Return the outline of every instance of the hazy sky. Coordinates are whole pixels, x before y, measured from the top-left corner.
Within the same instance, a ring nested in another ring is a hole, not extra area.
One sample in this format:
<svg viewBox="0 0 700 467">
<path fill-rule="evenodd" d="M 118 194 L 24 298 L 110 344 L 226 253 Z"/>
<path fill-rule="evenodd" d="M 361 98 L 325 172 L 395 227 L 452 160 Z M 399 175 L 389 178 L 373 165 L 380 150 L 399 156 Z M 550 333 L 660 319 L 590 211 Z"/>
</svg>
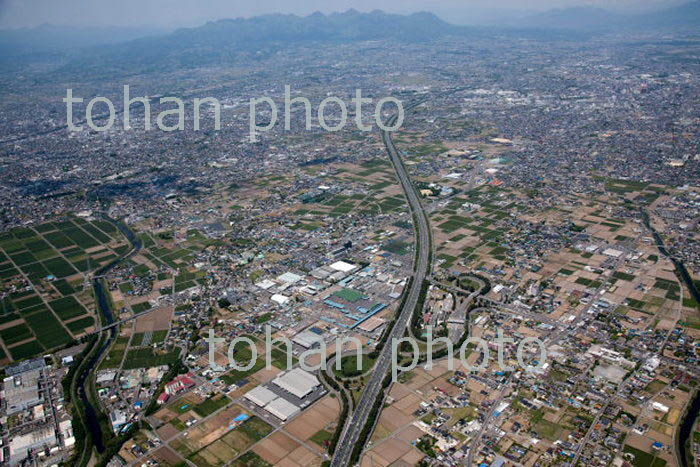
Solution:
<svg viewBox="0 0 700 467">
<path fill-rule="evenodd" d="M 537 10 L 585 5 L 628 10 L 651 9 L 666 5 L 683 3 L 683 0 L 0 0 L 0 28 L 30 27 L 46 23 L 61 25 L 94 26 L 151 26 L 166 27 L 195 26 L 214 19 L 252 16 L 261 14 L 279 12 L 305 15 L 317 11 L 327 12 L 342 11 L 353 8 L 363 11 L 370 11 L 377 8 L 390 12 L 406 13 L 423 10 L 432 11 L 449 21 L 463 23 L 477 22 L 482 18 L 497 19 L 498 9 Z"/>
</svg>

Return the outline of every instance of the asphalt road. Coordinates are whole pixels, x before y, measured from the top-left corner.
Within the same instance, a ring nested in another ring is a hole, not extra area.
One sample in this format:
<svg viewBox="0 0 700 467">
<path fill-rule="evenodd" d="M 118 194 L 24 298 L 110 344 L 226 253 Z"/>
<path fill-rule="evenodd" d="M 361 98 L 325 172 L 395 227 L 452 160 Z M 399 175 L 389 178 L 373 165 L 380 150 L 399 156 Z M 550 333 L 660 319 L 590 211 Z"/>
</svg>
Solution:
<svg viewBox="0 0 700 467">
<path fill-rule="evenodd" d="M 398 311 L 399 315 L 387 341 L 378 359 L 373 373 L 352 416 L 349 420 L 339 441 L 331 465 L 337 467 L 349 465 L 352 453 L 373 406 L 382 389 L 382 382 L 390 369 L 391 361 L 391 341 L 402 337 L 418 301 L 422 284 L 429 271 L 430 249 L 430 233 L 428 219 L 418 195 L 413 186 L 392 140 L 390 132 L 382 131 L 383 140 L 390 157 L 414 218 L 414 228 L 417 234 L 417 246 L 418 250 L 417 259 L 414 265 L 414 278 L 402 309 Z M 393 116 L 387 122 L 386 126 L 393 126 L 397 117 Z M 406 107 L 406 112 L 420 103 L 416 103 Z"/>
</svg>

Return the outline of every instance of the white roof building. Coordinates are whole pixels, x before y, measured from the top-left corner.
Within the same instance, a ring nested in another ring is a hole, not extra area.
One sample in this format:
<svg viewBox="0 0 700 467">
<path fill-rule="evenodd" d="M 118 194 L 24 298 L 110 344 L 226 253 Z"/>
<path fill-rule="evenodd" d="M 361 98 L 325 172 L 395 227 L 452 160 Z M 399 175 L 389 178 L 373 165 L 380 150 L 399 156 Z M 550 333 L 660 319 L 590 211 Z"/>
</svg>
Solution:
<svg viewBox="0 0 700 467">
<path fill-rule="evenodd" d="M 354 265 L 343 261 L 339 261 L 330 265 L 330 268 L 334 269 L 334 270 L 346 273 L 348 273 L 356 269 L 358 267 Z"/>
<path fill-rule="evenodd" d="M 277 398 L 265 406 L 265 410 L 267 411 L 279 419 L 283 421 L 287 420 L 295 415 L 300 412 L 300 408 L 284 399 L 285 398 Z"/>
<path fill-rule="evenodd" d="M 301 399 L 309 394 L 320 384 L 318 380 L 314 375 L 299 368 L 296 368 L 285 373 L 279 375 L 273 380 L 273 384 Z"/>
<path fill-rule="evenodd" d="M 271 298 L 272 301 L 279 304 L 279 305 L 283 305 L 287 303 L 289 301 L 289 297 L 279 294 L 274 294 Z"/>
<path fill-rule="evenodd" d="M 270 403 L 278 397 L 276 394 L 263 386 L 258 386 L 247 393 L 246 393 L 244 397 L 258 406 L 263 407 Z"/>
<path fill-rule="evenodd" d="M 310 275 L 317 279 L 322 280 L 323 280 L 330 276 L 334 271 L 328 267 L 323 266 L 315 269 L 310 272 Z"/>
<path fill-rule="evenodd" d="M 604 255 L 616 258 L 618 258 L 624 254 L 623 251 L 617 250 L 612 248 L 608 248 L 602 252 Z"/>
<path fill-rule="evenodd" d="M 96 383 L 99 384 L 108 383 L 114 381 L 114 380 L 116 376 L 117 372 L 113 370 L 109 370 L 111 371 L 101 372 L 96 376 Z"/>
<path fill-rule="evenodd" d="M 277 281 L 288 285 L 293 285 L 302 280 L 304 278 L 303 277 L 296 274 L 289 272 L 287 272 L 277 277 Z"/>
<path fill-rule="evenodd" d="M 255 283 L 255 287 L 256 286 L 261 289 L 266 290 L 267 290 L 275 285 L 275 283 L 269 279 L 265 279 L 265 280 Z"/>
<path fill-rule="evenodd" d="M 301 332 L 294 337 L 292 341 L 297 344 L 307 349 L 316 348 L 314 347 L 320 346 L 320 343 L 323 342 L 323 338 L 317 334 L 310 330 L 306 330 Z"/>
<path fill-rule="evenodd" d="M 657 401 L 653 401 L 651 405 L 653 409 L 663 413 L 667 413 L 669 411 L 669 407 Z"/>
<path fill-rule="evenodd" d="M 127 420 L 126 413 L 121 410 L 115 410 L 109 414 L 112 427 L 115 433 L 124 425 L 126 424 Z"/>
</svg>

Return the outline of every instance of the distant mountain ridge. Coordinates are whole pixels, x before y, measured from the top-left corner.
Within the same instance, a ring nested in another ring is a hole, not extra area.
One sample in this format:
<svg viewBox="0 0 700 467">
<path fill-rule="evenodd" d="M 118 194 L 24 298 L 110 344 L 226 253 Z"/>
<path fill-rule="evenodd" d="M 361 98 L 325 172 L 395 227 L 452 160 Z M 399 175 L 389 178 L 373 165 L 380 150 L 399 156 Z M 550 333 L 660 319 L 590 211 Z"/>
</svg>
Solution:
<svg viewBox="0 0 700 467">
<path fill-rule="evenodd" d="M 696 1 L 662 10 L 643 14 L 624 14 L 612 12 L 599 7 L 574 7 L 562 9 L 555 9 L 520 19 L 515 23 L 508 24 L 527 27 L 581 30 L 621 28 L 626 29 L 635 29 L 647 27 L 657 28 L 678 27 L 700 27 L 700 1 Z"/>
<path fill-rule="evenodd" d="M 341 13 L 325 14 L 317 13 L 305 16 L 274 14 L 248 18 L 226 19 L 209 22 L 199 27 L 178 29 L 170 34 L 154 37 L 147 37 L 120 44 L 103 46 L 98 49 L 84 50 L 66 66 L 73 69 L 88 67 L 110 67 L 126 70 L 132 68 L 144 71 L 155 70 L 159 67 L 195 67 L 214 63 L 229 62 L 241 56 L 264 56 L 285 47 L 305 44 L 336 43 L 389 39 L 404 42 L 427 41 L 450 34 L 463 34 L 466 28 L 449 24 L 431 13 L 421 12 L 408 15 L 388 14 L 378 10 L 363 14 L 354 9 Z"/>
<path fill-rule="evenodd" d="M 134 46 L 148 42 L 155 44 L 169 42 L 185 46 L 240 45 L 245 42 L 256 42 L 260 44 L 279 41 L 343 41 L 385 39 L 394 39 L 406 41 L 424 41 L 450 34 L 461 34 L 479 28 L 454 25 L 429 12 L 419 12 L 408 15 L 390 14 L 380 10 L 364 13 L 352 9 L 345 12 L 326 15 L 318 12 L 305 16 L 286 14 L 271 14 L 247 18 L 225 19 L 208 22 L 202 26 L 179 29 L 167 34 L 161 29 L 111 27 L 103 28 L 76 28 L 49 25 L 11 30 L 0 30 L 0 52 L 11 53 L 44 50 L 55 50 L 86 47 L 92 45 L 112 45 L 134 41 Z M 530 28 L 567 30 L 655 27 L 700 26 L 700 0 L 695 0 L 689 3 L 647 14 L 622 14 L 595 7 L 575 7 L 550 10 L 540 13 L 509 18 L 507 14 L 497 25 L 492 23 L 482 25 L 488 28 L 502 27 L 524 29 Z"/>
<path fill-rule="evenodd" d="M 421 12 L 408 15 L 388 14 L 378 10 L 368 13 L 361 13 L 355 10 L 349 10 L 343 13 L 335 13 L 327 15 L 317 12 L 305 17 L 278 14 L 266 15 L 250 18 L 225 19 L 207 23 L 200 27 L 180 29 L 164 40 L 187 41 L 195 45 L 216 44 L 222 45 L 252 41 L 346 41 L 394 38 L 402 40 L 426 40 L 460 28 L 442 20 L 432 13 Z"/>
<path fill-rule="evenodd" d="M 111 43 L 103 32 L 56 29 L 0 31 L 0 65 L 11 66 L 23 56 L 29 61 L 38 59 L 63 61 L 65 72 L 100 70 L 110 72 L 120 70 L 125 72 L 156 71 L 161 68 L 194 67 L 217 63 L 227 63 L 246 56 L 263 56 L 275 53 L 282 48 L 296 45 L 378 40 L 391 40 L 399 42 L 417 42 L 434 40 L 449 36 L 478 35 L 485 38 L 494 33 L 528 35 L 543 40 L 562 37 L 579 40 L 599 31 L 664 28 L 686 28 L 693 32 L 700 26 L 700 0 L 649 14 L 625 15 L 598 8 L 582 7 L 553 10 L 517 19 L 510 23 L 504 20 L 499 26 L 459 26 L 448 23 L 432 13 L 422 12 L 406 15 L 390 14 L 377 10 L 367 13 L 354 10 L 326 15 L 318 12 L 307 16 L 273 14 L 248 18 L 226 19 L 210 22 L 198 27 L 179 29 L 168 34 L 153 35 L 119 43 Z M 104 39 L 99 47 L 80 47 L 90 35 Z M 38 50 L 41 40 L 51 43 L 45 58 Z M 122 31 L 122 36 L 135 33 Z M 66 50 L 56 51 L 62 44 Z"/>
</svg>

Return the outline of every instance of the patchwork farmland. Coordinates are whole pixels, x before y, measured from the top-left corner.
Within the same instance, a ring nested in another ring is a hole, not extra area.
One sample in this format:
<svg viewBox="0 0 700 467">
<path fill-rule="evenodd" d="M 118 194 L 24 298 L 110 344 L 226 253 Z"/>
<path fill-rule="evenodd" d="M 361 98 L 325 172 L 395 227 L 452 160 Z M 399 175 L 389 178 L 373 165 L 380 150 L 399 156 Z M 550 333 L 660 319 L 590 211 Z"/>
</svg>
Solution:
<svg viewBox="0 0 700 467">
<path fill-rule="evenodd" d="M 44 223 L 31 228 L 16 228 L 0 235 L 0 341 L 0 361 L 6 363 L 36 356 L 63 347 L 93 329 L 97 323 L 96 306 L 91 286 L 86 280 L 86 275 L 111 261 L 128 248 L 128 243 L 116 227 L 105 221 L 70 217 Z"/>
</svg>

